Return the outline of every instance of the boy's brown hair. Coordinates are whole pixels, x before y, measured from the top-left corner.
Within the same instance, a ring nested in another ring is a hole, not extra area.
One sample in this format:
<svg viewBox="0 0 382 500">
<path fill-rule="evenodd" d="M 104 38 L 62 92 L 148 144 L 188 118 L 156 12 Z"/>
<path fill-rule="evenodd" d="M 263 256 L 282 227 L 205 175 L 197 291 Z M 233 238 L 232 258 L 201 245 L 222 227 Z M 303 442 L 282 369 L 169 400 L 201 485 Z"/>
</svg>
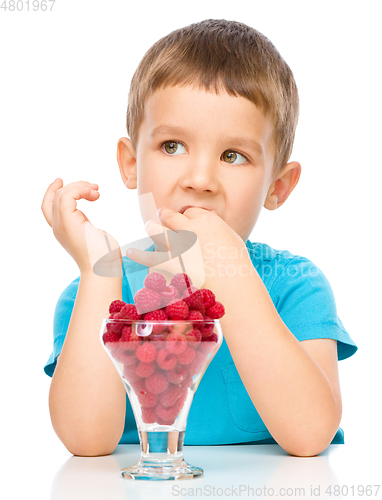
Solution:
<svg viewBox="0 0 382 500">
<path fill-rule="evenodd" d="M 198 86 L 202 89 L 219 93 L 219 89 L 224 89 L 229 95 L 245 97 L 273 119 L 274 127 L 274 137 L 276 148 L 274 171 L 275 175 L 287 163 L 291 155 L 299 111 L 299 101 L 297 88 L 292 72 L 275 47 L 263 34 L 245 24 L 233 21 L 208 19 L 174 31 L 156 42 L 146 53 L 140 63 L 132 79 L 127 110 L 127 131 L 135 149 L 138 138 L 138 131 L 144 115 L 144 105 L 148 97 L 157 89 L 178 85 Z"/>
</svg>

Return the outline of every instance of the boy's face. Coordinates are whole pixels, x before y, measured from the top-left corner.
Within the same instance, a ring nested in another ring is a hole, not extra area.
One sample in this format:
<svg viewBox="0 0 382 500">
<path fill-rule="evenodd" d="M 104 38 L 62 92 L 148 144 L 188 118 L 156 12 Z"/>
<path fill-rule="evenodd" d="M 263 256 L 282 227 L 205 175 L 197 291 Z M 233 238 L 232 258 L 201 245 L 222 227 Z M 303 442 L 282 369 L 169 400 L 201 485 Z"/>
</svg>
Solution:
<svg viewBox="0 0 382 500">
<path fill-rule="evenodd" d="M 159 89 L 146 101 L 144 117 L 140 128 L 135 152 L 138 194 L 152 193 L 157 207 L 168 207 L 176 211 L 183 212 L 184 207 L 195 206 L 215 211 L 244 241 L 248 238 L 256 222 L 273 180 L 274 144 L 272 137 L 273 127 L 271 121 L 253 103 L 242 97 L 234 97 L 222 90 L 218 95 L 186 86 Z"/>
</svg>

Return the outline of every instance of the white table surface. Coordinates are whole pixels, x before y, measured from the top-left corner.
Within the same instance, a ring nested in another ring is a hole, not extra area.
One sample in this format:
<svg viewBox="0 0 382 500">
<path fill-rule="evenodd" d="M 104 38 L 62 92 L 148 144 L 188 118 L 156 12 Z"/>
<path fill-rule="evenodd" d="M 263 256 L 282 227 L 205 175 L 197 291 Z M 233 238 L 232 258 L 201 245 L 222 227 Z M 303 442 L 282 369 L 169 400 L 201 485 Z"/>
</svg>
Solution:
<svg viewBox="0 0 382 500">
<path fill-rule="evenodd" d="M 341 498 L 382 498 L 382 486 L 377 490 L 377 485 L 382 483 L 382 462 L 377 449 L 371 445 L 331 445 L 319 456 L 308 458 L 291 457 L 278 445 L 184 446 L 184 458 L 189 463 L 203 468 L 205 474 L 202 478 L 180 481 L 149 482 L 145 481 L 133 481 L 120 478 L 120 469 L 137 463 L 140 455 L 140 445 L 119 445 L 113 454 L 108 456 L 87 458 L 70 456 L 57 470 L 52 479 L 50 495 L 50 500 L 147 499 L 204 498 L 256 498 L 271 497 L 336 499 Z M 372 486 L 367 495 L 366 485 Z M 332 494 L 326 489 L 332 486 Z"/>
</svg>

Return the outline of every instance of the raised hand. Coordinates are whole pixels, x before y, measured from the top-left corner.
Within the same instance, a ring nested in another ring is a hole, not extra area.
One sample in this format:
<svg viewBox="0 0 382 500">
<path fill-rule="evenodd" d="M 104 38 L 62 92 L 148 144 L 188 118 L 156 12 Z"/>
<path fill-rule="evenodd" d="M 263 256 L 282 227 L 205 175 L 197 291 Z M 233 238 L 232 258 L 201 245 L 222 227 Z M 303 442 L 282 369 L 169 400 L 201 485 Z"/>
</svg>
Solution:
<svg viewBox="0 0 382 500">
<path fill-rule="evenodd" d="M 59 242 L 77 263 L 81 273 L 92 272 L 95 264 L 101 259 L 104 271 L 103 276 L 122 276 L 122 258 L 118 242 L 108 233 L 93 226 L 84 213 L 77 208 L 77 200 L 84 199 L 91 201 L 95 201 L 99 198 L 98 185 L 83 181 L 74 182 L 64 186 L 62 179 L 58 177 L 48 188 L 44 196 L 41 207 L 44 216 L 48 223 L 52 227 L 54 235 Z"/>
</svg>

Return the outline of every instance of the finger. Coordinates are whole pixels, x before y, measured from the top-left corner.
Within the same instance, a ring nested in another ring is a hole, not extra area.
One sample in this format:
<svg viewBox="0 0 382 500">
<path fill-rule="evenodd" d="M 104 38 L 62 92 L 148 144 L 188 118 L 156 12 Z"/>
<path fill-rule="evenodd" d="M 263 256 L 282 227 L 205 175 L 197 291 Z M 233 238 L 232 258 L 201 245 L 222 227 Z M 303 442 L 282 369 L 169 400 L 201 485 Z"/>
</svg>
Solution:
<svg viewBox="0 0 382 500">
<path fill-rule="evenodd" d="M 145 251 L 134 248 L 131 248 L 127 250 L 126 254 L 128 258 L 142 265 L 149 267 L 149 268 L 157 266 L 169 260 L 169 256 L 168 252 Z"/>
<path fill-rule="evenodd" d="M 167 228 L 159 224 L 158 224 L 151 220 L 148 220 L 144 226 L 146 231 L 148 235 L 152 240 L 155 244 L 156 248 L 160 251 L 166 251 L 170 252 L 170 246 L 169 241 L 170 237 L 169 233 L 175 233 Z"/>
<path fill-rule="evenodd" d="M 216 210 L 209 210 L 198 207 L 190 207 L 182 214 L 171 209 L 166 207 L 163 207 L 158 210 L 158 214 L 160 221 L 165 223 L 168 228 L 175 229 L 179 229 L 184 226 L 187 219 L 192 219 L 205 213 L 212 212 L 217 214 Z"/>
<path fill-rule="evenodd" d="M 147 233 L 150 237 L 159 234 L 163 234 L 166 228 L 162 225 L 157 223 L 152 220 L 148 220 L 145 224 L 145 229 Z"/>
<path fill-rule="evenodd" d="M 55 196 L 57 191 L 63 186 L 63 182 L 61 178 L 58 178 L 50 184 L 43 198 L 41 208 L 44 216 L 49 225 L 52 226 L 52 207 Z"/>
<path fill-rule="evenodd" d="M 163 271 L 168 272 L 170 276 L 174 276 L 175 274 L 185 272 L 191 276 L 193 283 L 197 283 L 199 288 L 202 286 L 205 280 L 203 262 L 200 251 L 200 247 L 198 247 L 199 251 L 199 258 L 195 259 L 195 251 L 191 252 L 187 252 L 183 255 L 183 259 L 179 259 L 179 257 L 170 258 L 166 252 L 157 252 L 143 251 L 135 248 L 131 248 L 126 252 L 128 257 L 138 263 L 147 267 L 155 272 L 159 272 Z M 131 250 L 131 255 L 129 254 L 129 250 Z"/>
<path fill-rule="evenodd" d="M 85 181 L 76 181 L 78 182 L 74 182 L 70 183 L 58 190 L 57 195 L 59 197 L 60 197 L 67 194 L 67 193 L 82 187 L 83 188 L 89 188 L 96 191 L 98 190 L 98 185 L 94 183 L 92 183 Z"/>
<path fill-rule="evenodd" d="M 56 207 L 64 223 L 66 218 L 76 212 L 77 206 L 77 201 L 81 199 L 86 199 L 89 201 L 95 201 L 100 196 L 99 192 L 92 188 L 90 183 L 85 183 L 88 185 L 81 185 L 78 183 L 74 183 L 65 187 L 68 189 L 63 190 L 58 197 L 54 200 L 53 207 L 53 212 Z"/>
<path fill-rule="evenodd" d="M 182 214 L 189 219 L 192 219 L 204 213 L 211 212 L 217 215 L 218 215 L 217 211 L 213 209 L 209 210 L 203 208 L 197 207 L 190 207 Z"/>
<path fill-rule="evenodd" d="M 186 229 L 186 226 L 188 218 L 186 216 L 167 207 L 163 207 L 158 210 L 158 215 L 161 221 L 164 225 L 170 229 L 174 230 L 179 229 Z"/>
</svg>

